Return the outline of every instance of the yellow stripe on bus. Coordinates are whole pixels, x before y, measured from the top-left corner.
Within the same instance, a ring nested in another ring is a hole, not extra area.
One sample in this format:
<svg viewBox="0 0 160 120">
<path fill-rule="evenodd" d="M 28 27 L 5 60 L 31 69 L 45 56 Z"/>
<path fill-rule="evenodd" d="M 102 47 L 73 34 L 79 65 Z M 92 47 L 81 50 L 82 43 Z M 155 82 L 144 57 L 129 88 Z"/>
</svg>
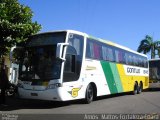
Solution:
<svg viewBox="0 0 160 120">
<path fill-rule="evenodd" d="M 129 79 L 128 81 L 129 77 L 126 76 L 125 73 L 123 66 L 124 65 L 117 64 L 117 68 L 119 73 L 120 78 L 124 92 L 127 92 L 128 90 L 128 83 Z"/>
</svg>

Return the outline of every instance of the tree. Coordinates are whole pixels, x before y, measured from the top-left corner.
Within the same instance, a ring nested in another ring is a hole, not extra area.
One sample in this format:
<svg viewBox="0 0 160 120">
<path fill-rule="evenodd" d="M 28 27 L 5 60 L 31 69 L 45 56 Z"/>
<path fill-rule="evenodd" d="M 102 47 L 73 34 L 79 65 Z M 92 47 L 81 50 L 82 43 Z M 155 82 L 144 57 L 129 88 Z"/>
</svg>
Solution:
<svg viewBox="0 0 160 120">
<path fill-rule="evenodd" d="M 6 55 L 9 51 L 11 47 L 19 43 L 26 41 L 27 37 L 40 31 L 41 27 L 37 22 L 32 22 L 33 13 L 29 7 L 24 5 L 22 5 L 17 1 L 19 0 L 0 0 L 0 59 L 2 60 L 3 55 Z"/>
<path fill-rule="evenodd" d="M 139 52 L 143 52 L 145 54 L 151 52 L 151 58 L 155 58 L 156 52 L 156 50 L 158 50 L 160 42 L 160 41 L 153 41 L 153 38 L 151 36 L 147 35 L 144 37 L 146 38 L 141 41 L 139 46 L 137 50 Z"/>
</svg>

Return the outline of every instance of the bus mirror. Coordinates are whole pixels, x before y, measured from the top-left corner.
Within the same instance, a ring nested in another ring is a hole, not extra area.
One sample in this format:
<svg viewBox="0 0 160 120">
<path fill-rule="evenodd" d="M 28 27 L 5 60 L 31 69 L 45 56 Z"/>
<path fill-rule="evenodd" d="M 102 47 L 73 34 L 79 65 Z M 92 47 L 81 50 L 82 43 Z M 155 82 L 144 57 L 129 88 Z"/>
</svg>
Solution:
<svg viewBox="0 0 160 120">
<path fill-rule="evenodd" d="M 63 61 L 65 61 L 65 55 L 64 57 L 63 53 L 65 46 L 68 46 L 70 44 L 68 43 L 58 43 L 57 45 L 56 54 L 56 58 L 61 59 Z"/>
<path fill-rule="evenodd" d="M 21 55 L 22 56 L 24 49 L 23 47 L 18 47 L 14 46 L 16 47 L 12 47 L 10 51 L 10 61 L 16 63 L 18 63 L 20 60 Z"/>
</svg>

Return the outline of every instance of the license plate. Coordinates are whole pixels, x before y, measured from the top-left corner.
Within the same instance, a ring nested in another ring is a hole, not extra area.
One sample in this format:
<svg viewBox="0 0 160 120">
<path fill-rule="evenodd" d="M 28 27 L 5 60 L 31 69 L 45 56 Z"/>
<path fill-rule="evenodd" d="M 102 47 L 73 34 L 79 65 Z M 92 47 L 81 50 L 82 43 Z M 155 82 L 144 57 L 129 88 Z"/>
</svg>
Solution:
<svg viewBox="0 0 160 120">
<path fill-rule="evenodd" d="M 31 96 L 38 96 L 38 94 L 36 93 L 31 93 Z"/>
</svg>

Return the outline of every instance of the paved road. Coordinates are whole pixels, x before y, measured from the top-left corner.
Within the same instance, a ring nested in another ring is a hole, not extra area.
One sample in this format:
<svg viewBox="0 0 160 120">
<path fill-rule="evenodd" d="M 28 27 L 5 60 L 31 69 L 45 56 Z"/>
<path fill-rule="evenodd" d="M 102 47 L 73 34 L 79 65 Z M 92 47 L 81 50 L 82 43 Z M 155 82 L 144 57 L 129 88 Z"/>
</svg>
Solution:
<svg viewBox="0 0 160 120">
<path fill-rule="evenodd" d="M 154 90 L 152 91 L 146 91 L 136 95 L 132 95 L 128 94 L 130 93 L 107 96 L 98 98 L 99 99 L 95 101 L 90 104 L 84 104 L 80 101 L 64 102 L 54 102 L 36 101 L 32 100 L 32 101 L 25 100 L 21 100 L 14 98 L 7 98 L 7 102 L 8 106 L 5 107 L 3 106 L 0 107 L 0 111 L 4 114 L 32 114 L 36 115 L 42 114 L 41 118 L 43 118 L 43 113 L 44 114 L 122 114 L 143 114 L 147 113 L 149 114 L 153 114 L 157 113 L 160 114 L 160 90 Z"/>
</svg>

